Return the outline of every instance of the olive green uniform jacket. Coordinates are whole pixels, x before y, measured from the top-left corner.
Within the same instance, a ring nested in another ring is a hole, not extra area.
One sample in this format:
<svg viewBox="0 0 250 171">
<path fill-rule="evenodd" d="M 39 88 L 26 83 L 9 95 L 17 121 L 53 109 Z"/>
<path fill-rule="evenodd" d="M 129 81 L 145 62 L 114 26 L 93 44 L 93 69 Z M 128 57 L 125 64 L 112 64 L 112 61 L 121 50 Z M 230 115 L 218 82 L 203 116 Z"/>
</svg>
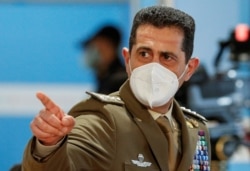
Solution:
<svg viewBox="0 0 250 171">
<path fill-rule="evenodd" d="M 70 110 L 69 114 L 75 117 L 76 121 L 75 126 L 71 132 L 65 139 L 61 146 L 54 152 L 48 156 L 39 160 L 35 158 L 33 154 L 35 138 L 31 139 L 26 148 L 23 159 L 23 170 L 26 171 L 161 171 L 168 171 L 168 143 L 166 138 L 159 127 L 146 108 L 137 101 L 131 92 L 128 81 L 120 88 L 120 91 L 108 96 L 93 93 L 89 93 L 92 97 L 79 103 Z M 198 160 L 207 160 L 206 163 L 210 162 L 210 151 L 209 134 L 204 121 L 203 117 L 182 108 L 174 101 L 172 114 L 180 124 L 182 145 L 182 156 L 177 171 L 188 171 L 195 160 L 196 165 Z M 205 153 L 205 157 L 195 158 L 201 145 L 201 136 L 198 135 L 200 131 L 204 132 L 205 138 L 203 145 L 207 149 Z"/>
</svg>

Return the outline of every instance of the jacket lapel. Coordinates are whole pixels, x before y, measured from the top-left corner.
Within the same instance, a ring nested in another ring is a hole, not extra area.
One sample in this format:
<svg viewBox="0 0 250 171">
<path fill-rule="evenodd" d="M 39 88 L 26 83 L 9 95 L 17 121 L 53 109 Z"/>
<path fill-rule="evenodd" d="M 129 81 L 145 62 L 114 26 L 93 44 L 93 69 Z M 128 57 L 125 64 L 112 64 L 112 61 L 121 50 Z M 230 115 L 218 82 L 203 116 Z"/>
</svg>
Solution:
<svg viewBox="0 0 250 171">
<path fill-rule="evenodd" d="M 167 144 L 168 144 L 166 139 L 164 135 L 160 129 L 157 124 L 151 116 L 150 114 L 144 106 L 139 103 L 133 95 L 131 91 L 128 82 L 128 80 L 122 87 L 120 90 L 120 95 L 123 101 L 125 101 L 126 107 L 129 112 L 133 117 L 136 123 L 144 135 L 148 142 L 158 163 L 161 170 L 168 171 L 168 167 L 167 164 L 168 158 L 167 153 L 168 155 Z"/>
<path fill-rule="evenodd" d="M 188 127 L 186 123 L 186 118 L 185 120 L 184 115 L 177 103 L 175 100 L 174 105 L 173 111 L 174 113 L 173 114 L 178 122 L 179 122 L 181 128 L 182 146 L 182 156 L 177 171 L 181 171 L 185 170 L 191 166 L 194 158 L 189 156 L 194 156 L 196 151 L 196 147 L 198 139 L 198 128 L 194 128 Z"/>
</svg>

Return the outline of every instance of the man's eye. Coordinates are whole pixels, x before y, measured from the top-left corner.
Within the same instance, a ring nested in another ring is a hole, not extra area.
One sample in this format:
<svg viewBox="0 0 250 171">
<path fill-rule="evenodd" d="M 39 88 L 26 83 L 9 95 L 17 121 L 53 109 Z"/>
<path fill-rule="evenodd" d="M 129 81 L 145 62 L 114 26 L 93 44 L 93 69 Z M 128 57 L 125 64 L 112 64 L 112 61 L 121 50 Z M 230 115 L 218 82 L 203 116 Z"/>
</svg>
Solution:
<svg viewBox="0 0 250 171">
<path fill-rule="evenodd" d="M 165 59 L 163 60 L 168 60 L 172 59 L 170 55 L 168 54 L 164 54 L 161 56 Z"/>
<path fill-rule="evenodd" d="M 149 54 L 147 52 L 143 51 L 138 53 L 141 55 L 139 56 L 145 57 L 149 57 Z"/>
</svg>

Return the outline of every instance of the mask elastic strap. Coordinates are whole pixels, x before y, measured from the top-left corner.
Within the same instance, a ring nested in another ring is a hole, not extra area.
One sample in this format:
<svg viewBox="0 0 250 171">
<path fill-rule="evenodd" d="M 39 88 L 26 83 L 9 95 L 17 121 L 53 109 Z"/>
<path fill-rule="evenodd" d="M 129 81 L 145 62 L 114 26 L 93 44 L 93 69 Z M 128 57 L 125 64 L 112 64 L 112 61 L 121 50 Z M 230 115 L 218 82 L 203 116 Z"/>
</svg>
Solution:
<svg viewBox="0 0 250 171">
<path fill-rule="evenodd" d="M 182 78 L 186 72 L 186 71 L 188 68 L 188 64 L 187 64 L 183 72 L 179 78 L 178 79 L 178 80 L 182 79 Z"/>
<path fill-rule="evenodd" d="M 129 58 L 129 64 L 128 62 L 129 66 L 130 72 L 131 74 L 132 72 L 130 60 Z"/>
</svg>

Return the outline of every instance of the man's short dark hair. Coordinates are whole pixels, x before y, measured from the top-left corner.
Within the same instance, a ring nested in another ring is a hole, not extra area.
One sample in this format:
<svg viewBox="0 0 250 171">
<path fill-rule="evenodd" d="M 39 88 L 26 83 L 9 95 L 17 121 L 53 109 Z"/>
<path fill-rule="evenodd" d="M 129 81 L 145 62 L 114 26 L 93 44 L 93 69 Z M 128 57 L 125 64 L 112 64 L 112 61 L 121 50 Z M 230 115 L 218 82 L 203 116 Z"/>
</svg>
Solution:
<svg viewBox="0 0 250 171">
<path fill-rule="evenodd" d="M 136 43 L 136 32 L 139 26 L 144 25 L 152 25 L 158 28 L 171 27 L 173 26 L 183 30 L 184 34 L 184 38 L 182 46 L 182 50 L 185 52 L 186 60 L 187 61 L 189 60 L 193 52 L 194 35 L 195 31 L 195 22 L 193 18 L 189 15 L 180 10 L 165 6 L 150 6 L 152 7 L 148 7 L 141 10 L 136 14 L 134 18 L 130 36 L 129 43 L 129 48 L 130 52 L 132 50 L 132 46 Z"/>
</svg>

